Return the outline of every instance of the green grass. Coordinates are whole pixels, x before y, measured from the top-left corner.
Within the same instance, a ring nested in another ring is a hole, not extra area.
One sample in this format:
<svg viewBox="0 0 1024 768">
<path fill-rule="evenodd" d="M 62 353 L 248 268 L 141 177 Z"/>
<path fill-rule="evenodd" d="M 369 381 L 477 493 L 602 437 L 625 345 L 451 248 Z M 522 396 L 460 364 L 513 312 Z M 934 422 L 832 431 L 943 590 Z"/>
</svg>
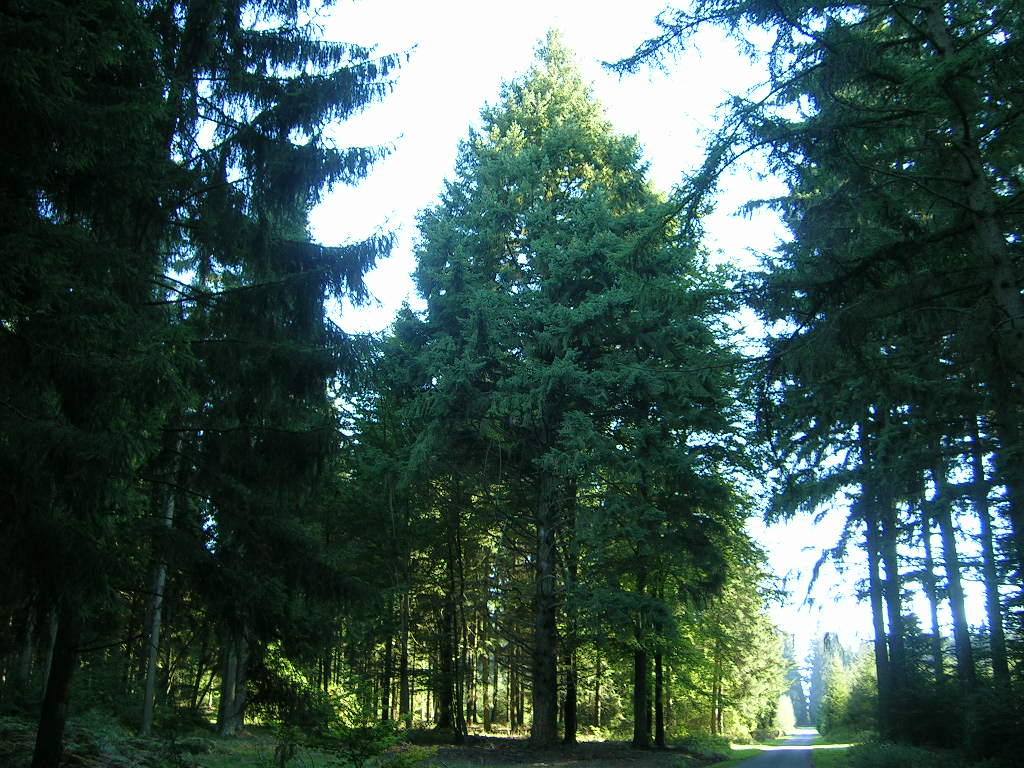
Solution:
<svg viewBox="0 0 1024 768">
<path fill-rule="evenodd" d="M 784 744 L 791 736 L 783 737 L 753 744 L 731 744 L 730 749 L 730 755 L 728 759 L 705 766 L 705 768 L 731 768 L 740 764 L 746 760 L 758 756 L 768 749 Z"/>
<path fill-rule="evenodd" d="M 812 764 L 813 768 L 846 768 L 849 763 L 849 751 L 853 745 L 830 745 L 829 748 L 820 748 L 812 750 Z"/>
</svg>

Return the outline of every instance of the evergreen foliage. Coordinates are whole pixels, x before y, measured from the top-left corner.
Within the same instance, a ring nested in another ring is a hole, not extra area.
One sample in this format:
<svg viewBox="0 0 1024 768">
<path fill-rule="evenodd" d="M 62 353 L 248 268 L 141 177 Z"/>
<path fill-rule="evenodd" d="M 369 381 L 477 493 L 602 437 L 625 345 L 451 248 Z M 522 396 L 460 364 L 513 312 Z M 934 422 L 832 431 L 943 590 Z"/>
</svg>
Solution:
<svg viewBox="0 0 1024 768">
<path fill-rule="evenodd" d="M 326 384 L 354 367 L 353 352 L 323 316 L 327 296 L 364 296 L 361 275 L 388 246 L 385 239 L 333 250 L 309 243 L 305 216 L 326 186 L 360 179 L 378 152 L 334 148 L 323 128 L 383 94 L 394 59 L 376 60 L 359 47 L 320 41 L 307 4 L 136 2 L 100 1 L 5 6 L 0 21 L 3 38 L 2 94 L 9 109 L 3 128 L 0 254 L 6 278 L 0 292 L 3 356 L 0 465 L 5 487 L 3 506 L 4 611 L 16 617 L 27 679 L 37 638 L 51 624 L 46 690 L 33 766 L 57 765 L 70 687 L 81 647 L 131 626 L 134 608 L 117 599 L 123 589 L 146 595 L 138 580 L 150 560 L 165 562 L 170 555 L 165 535 L 148 547 L 147 488 L 182 488 L 195 500 L 174 533 L 191 554 L 172 565 L 207 574 L 207 609 L 227 626 L 244 627 L 255 599 L 267 610 L 258 615 L 278 624 L 255 635 L 261 639 L 293 631 L 281 625 L 287 599 L 280 584 L 249 592 L 249 580 L 270 562 L 284 566 L 311 538 L 298 521 L 319 486 L 314 475 L 337 438 Z M 248 640 L 230 643 L 235 660 L 237 688 L 244 689 Z"/>
<path fill-rule="evenodd" d="M 279 725 L 281 764 L 314 732 L 338 757 L 359 763 L 393 743 L 397 728 L 437 727 L 441 738 L 462 739 L 471 729 L 529 731 L 538 746 L 589 732 L 664 747 L 670 737 L 763 732 L 777 722 L 786 669 L 781 638 L 765 615 L 775 596 L 762 554 L 743 531 L 744 412 L 738 401 L 740 359 L 724 318 L 737 307 L 732 274 L 708 264 L 685 205 L 650 188 L 637 141 L 615 133 L 555 33 L 542 44 L 532 70 L 507 84 L 466 141 L 439 203 L 421 214 L 416 280 L 428 310 L 402 310 L 386 338 L 350 338 L 327 318 L 331 301 L 367 299 L 363 275 L 392 245 L 387 235 L 336 248 L 312 243 L 307 215 L 328 188 L 361 180 L 383 150 L 335 147 L 328 128 L 386 94 L 399 59 L 321 38 L 317 3 L 56 1 L 0 8 L 0 90 L 9 116 L 0 127 L 0 359 L 0 701 L 5 710 L 39 718 L 34 766 L 58 766 L 67 713 L 167 736 L 210 729 L 228 737 L 254 721 Z"/>
<path fill-rule="evenodd" d="M 495 456 L 517 475 L 517 501 L 532 518 L 534 585 L 532 741 L 545 745 L 556 739 L 558 604 L 566 587 L 581 592 L 573 577 L 583 568 L 615 578 L 603 600 L 612 600 L 611 631 L 636 653 L 635 745 L 647 746 L 647 656 L 662 629 L 657 606 L 665 591 L 703 593 L 721 583 L 726 540 L 739 534 L 722 461 L 729 460 L 730 409 L 727 359 L 721 329 L 712 324 L 724 290 L 696 259 L 694 245 L 679 239 L 672 209 L 645 185 L 635 140 L 614 136 L 556 36 L 550 35 L 529 75 L 504 87 L 501 104 L 483 110 L 482 125 L 462 146 L 455 180 L 447 185 L 441 204 L 422 215 L 417 283 L 429 307 L 424 321 L 431 378 L 426 394 L 435 424 L 426 433 L 444 432 L 443 450 L 455 444 L 457 465 L 477 467 L 477 457 L 464 455 L 466 447 Z M 560 559 L 568 570 L 568 584 L 559 579 Z M 591 609 L 609 616 L 606 604 Z"/>
<path fill-rule="evenodd" d="M 771 515 L 820 510 L 843 496 L 853 501 L 843 538 L 830 554 L 840 557 L 863 536 L 868 563 L 867 593 L 872 605 L 879 728 L 889 738 L 936 743 L 965 743 L 978 690 L 989 686 L 1007 695 L 1020 685 L 1007 666 L 1004 627 L 1014 614 L 1020 587 L 1021 566 L 1019 482 L 1021 304 L 1018 185 L 1020 15 L 1014 3 L 905 5 L 889 2 L 779 4 L 726 0 L 668 10 L 658 18 L 663 32 L 619 65 L 628 69 L 685 43 L 703 25 L 720 25 L 741 39 L 749 25 L 769 30 L 776 39 L 768 55 L 767 97 L 735 100 L 702 168 L 690 181 L 690 210 L 705 204 L 723 170 L 744 153 L 758 149 L 789 188 L 778 200 L 751 202 L 776 208 L 793 235 L 748 280 L 748 300 L 767 323 L 767 356 L 752 380 L 759 393 L 758 426 L 780 477 Z M 965 610 L 966 538 L 956 523 L 975 518 L 982 529 L 981 571 L 986 575 L 989 662 L 979 664 Z M 934 606 L 947 599 L 953 622 L 950 666 L 934 609 L 929 641 L 904 614 L 904 587 L 919 580 Z M 935 729 L 952 683 L 967 715 L 955 728 Z M 932 546 L 936 524 L 942 552 Z"/>
</svg>

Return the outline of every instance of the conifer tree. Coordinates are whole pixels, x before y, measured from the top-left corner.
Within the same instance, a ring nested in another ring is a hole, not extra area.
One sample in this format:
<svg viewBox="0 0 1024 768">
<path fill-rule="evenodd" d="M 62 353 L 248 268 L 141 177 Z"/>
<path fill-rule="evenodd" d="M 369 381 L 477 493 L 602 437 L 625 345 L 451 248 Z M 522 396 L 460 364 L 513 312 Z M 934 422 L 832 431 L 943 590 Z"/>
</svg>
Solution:
<svg viewBox="0 0 1024 768">
<path fill-rule="evenodd" d="M 701 204 L 725 167 L 747 150 L 763 149 L 770 167 L 788 183 L 787 193 L 773 201 L 794 236 L 766 260 L 763 273 L 752 280 L 751 301 L 772 328 L 762 384 L 762 425 L 786 468 L 787 485 L 777 499 L 779 512 L 811 508 L 843 491 L 858 496 L 846 537 L 861 525 L 867 529 L 869 588 L 875 624 L 879 727 L 888 736 L 909 738 L 916 725 L 903 716 L 906 701 L 922 693 L 907 658 L 911 630 L 902 617 L 900 591 L 905 563 L 897 545 L 906 527 L 936 518 L 944 532 L 945 588 L 953 604 L 959 679 L 965 692 L 975 688 L 974 663 L 960 593 L 955 522 L 949 514 L 965 496 L 947 478 L 972 466 L 969 436 L 980 418 L 992 440 L 990 458 L 1012 544 L 1009 552 L 1018 575 L 1023 564 L 1020 465 L 1022 299 L 1019 264 L 1019 134 L 1020 10 L 1015 4 L 929 3 L 911 7 L 885 0 L 828 4 L 711 0 L 661 15 L 662 34 L 641 46 L 626 68 L 684 43 L 704 24 L 719 25 L 740 36 L 748 23 L 772 31 L 776 41 L 767 59 L 770 89 L 762 100 L 737 98 L 691 187 L 693 204 Z M 821 461 L 842 454 L 847 462 Z M 991 624 L 1000 620 L 997 600 Z"/>
<path fill-rule="evenodd" d="M 248 294 L 261 300 L 246 309 L 276 333 L 278 362 L 298 363 L 292 380 L 275 382 L 274 400 L 321 398 L 311 409 L 322 416 L 325 376 L 324 351 L 342 352 L 323 327 L 322 304 L 326 293 L 362 295 L 361 275 L 388 244 L 379 238 L 351 248 L 323 249 L 308 242 L 304 217 L 327 185 L 360 179 L 377 153 L 335 148 L 323 128 L 383 94 L 392 60 L 375 61 L 360 47 L 319 41 L 308 3 L 95 1 L 6 6 L 0 12 L 3 72 L 0 87 L 9 111 L 0 135 L 2 157 L 0 259 L 8 277 L 0 291 L 0 341 L 3 354 L 0 464 L 7 496 L 2 508 L 3 552 L 15 588 L 4 601 L 30 598 L 40 617 L 57 616 L 57 632 L 33 765 L 48 768 L 59 761 L 63 724 L 83 630 L 108 603 L 118 567 L 131 563 L 142 500 L 135 493 L 138 470 L 160 449 L 162 430 L 203 429 L 180 415 L 224 399 L 202 387 L 188 391 L 197 380 L 227 384 L 220 374 L 192 376 L 194 361 L 209 362 L 189 335 L 210 306 L 226 306 L 262 281 L 277 286 Z M 201 342 L 226 348 L 243 341 L 228 334 L 243 322 L 239 313 L 234 326 L 221 325 Z M 284 418 L 301 431 L 318 421 L 307 410 Z M 253 382 L 242 377 L 229 386 L 238 405 Z M 179 281 L 182 273 L 196 275 L 192 286 Z M 250 404 L 263 396 L 250 390 Z"/>
<path fill-rule="evenodd" d="M 447 185 L 440 204 L 421 215 L 416 283 L 427 301 L 425 353 L 434 371 L 424 396 L 443 441 L 434 442 L 435 451 L 461 440 L 460 455 L 472 462 L 482 455 L 518 478 L 522 508 L 531 520 L 534 577 L 532 741 L 544 745 L 556 740 L 559 574 L 560 538 L 573 535 L 570 520 L 587 513 L 579 498 L 604 494 L 605 513 L 632 531 L 617 530 L 614 536 L 632 536 L 644 553 L 640 561 L 653 570 L 660 520 L 668 519 L 691 553 L 702 550 L 716 561 L 715 525 L 733 531 L 735 503 L 721 470 L 730 446 L 730 358 L 715 318 L 724 304 L 721 280 L 706 276 L 692 244 L 680 238 L 673 206 L 648 189 L 634 139 L 614 135 L 558 38 L 552 32 L 528 75 L 503 87 L 501 102 L 482 111 L 482 124 L 461 147 L 455 179 Z"/>
</svg>

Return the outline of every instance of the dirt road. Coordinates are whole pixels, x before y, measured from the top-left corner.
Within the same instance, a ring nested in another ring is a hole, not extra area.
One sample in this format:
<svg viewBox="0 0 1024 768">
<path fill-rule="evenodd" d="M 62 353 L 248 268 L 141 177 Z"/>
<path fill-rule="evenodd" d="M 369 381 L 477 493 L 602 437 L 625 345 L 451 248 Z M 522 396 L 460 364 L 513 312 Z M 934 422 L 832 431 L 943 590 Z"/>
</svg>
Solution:
<svg viewBox="0 0 1024 768">
<path fill-rule="evenodd" d="M 768 748 L 760 755 L 740 763 L 736 768 L 811 768 L 811 751 L 810 746 L 816 734 L 812 731 L 805 731 L 795 736 L 780 746 Z"/>
</svg>

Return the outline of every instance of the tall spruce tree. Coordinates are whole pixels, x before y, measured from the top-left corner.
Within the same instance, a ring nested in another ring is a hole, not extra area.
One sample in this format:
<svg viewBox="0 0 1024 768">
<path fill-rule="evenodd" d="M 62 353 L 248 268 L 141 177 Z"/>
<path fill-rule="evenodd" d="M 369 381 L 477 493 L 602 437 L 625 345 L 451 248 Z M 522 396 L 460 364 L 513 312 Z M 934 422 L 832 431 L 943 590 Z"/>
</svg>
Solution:
<svg viewBox="0 0 1024 768">
<path fill-rule="evenodd" d="M 628 68 L 687 41 L 702 25 L 717 24 L 742 37 L 747 24 L 773 31 L 776 40 L 768 59 L 769 95 L 759 100 L 737 98 L 692 187 L 694 205 L 704 200 L 726 166 L 742 153 L 759 147 L 790 189 L 774 203 L 794 237 L 768 258 L 751 299 L 772 328 L 764 374 L 762 424 L 785 460 L 786 490 L 779 498 L 780 511 L 829 499 L 844 488 L 858 497 L 851 522 L 865 527 L 873 614 L 881 729 L 890 736 L 910 738 L 915 726 L 903 715 L 907 698 L 919 695 L 907 661 L 906 638 L 912 635 L 901 614 L 902 558 L 897 544 L 908 526 L 936 515 L 945 533 L 946 589 L 953 603 L 959 677 L 965 690 L 974 688 L 974 665 L 960 598 L 955 522 L 948 514 L 965 495 L 946 478 L 971 466 L 969 435 L 980 418 L 992 440 L 991 460 L 1019 574 L 1022 561 L 1020 499 L 1021 320 L 1019 169 L 1021 18 L 1017 4 L 929 3 L 912 7 L 884 0 L 825 4 L 714 0 L 661 15 L 662 32 L 621 65 Z M 821 461 L 842 454 L 847 462 Z"/>
<path fill-rule="evenodd" d="M 319 41 L 308 3 L 96 1 L 5 6 L 0 13 L 3 72 L 0 87 L 8 112 L 0 137 L 2 155 L 0 256 L 7 279 L 0 291 L 0 342 L 5 363 L 0 379 L 0 471 L 4 477 L 3 557 L 12 575 L 6 605 L 29 599 L 43 622 L 55 615 L 57 628 L 33 766 L 57 766 L 65 715 L 82 632 L 107 608 L 117 578 L 110 565 L 127 565 L 142 499 L 132 495 L 137 472 L 161 445 L 161 429 L 197 428 L 179 417 L 198 401 L 188 390 L 184 361 L 192 357 L 189 318 L 264 280 L 286 288 L 264 291 L 261 322 L 288 329 L 277 363 L 303 358 L 299 348 L 330 345 L 321 326 L 325 292 L 361 294 L 361 274 L 387 246 L 379 239 L 350 248 L 324 249 L 307 242 L 305 216 L 326 185 L 360 179 L 377 153 L 335 148 L 323 130 L 383 93 L 392 59 L 375 62 L 363 48 Z M 301 364 L 292 381 L 280 381 L 274 399 L 304 398 L 324 384 L 325 368 L 316 362 L 315 382 Z M 238 344 L 223 325 L 203 342 Z M 252 381 L 235 380 L 233 398 L 240 403 Z M 191 270 L 197 281 L 188 287 L 177 278 Z M 308 426 L 309 411 L 295 418 Z M 204 390 L 198 403 L 212 402 Z"/>
<path fill-rule="evenodd" d="M 692 553 L 703 548 L 715 562 L 714 525 L 731 531 L 735 506 L 719 460 L 729 452 L 730 414 L 729 354 L 716 319 L 723 305 L 721 280 L 707 276 L 692 244 L 680 238 L 673 207 L 647 187 L 635 139 L 615 135 L 554 32 L 538 51 L 538 61 L 526 76 L 504 86 L 500 103 L 483 111 L 482 124 L 461 147 L 455 179 L 447 185 L 440 204 L 421 214 L 416 284 L 427 301 L 426 352 L 433 367 L 423 395 L 446 446 L 457 433 L 472 462 L 491 455 L 493 466 L 517 477 L 521 508 L 531 521 L 533 570 L 532 742 L 544 746 L 557 740 L 558 605 L 564 596 L 557 559 L 583 510 L 576 500 L 604 484 L 609 516 L 632 527 L 646 567 L 652 567 L 659 520 L 671 519 Z"/>
</svg>

